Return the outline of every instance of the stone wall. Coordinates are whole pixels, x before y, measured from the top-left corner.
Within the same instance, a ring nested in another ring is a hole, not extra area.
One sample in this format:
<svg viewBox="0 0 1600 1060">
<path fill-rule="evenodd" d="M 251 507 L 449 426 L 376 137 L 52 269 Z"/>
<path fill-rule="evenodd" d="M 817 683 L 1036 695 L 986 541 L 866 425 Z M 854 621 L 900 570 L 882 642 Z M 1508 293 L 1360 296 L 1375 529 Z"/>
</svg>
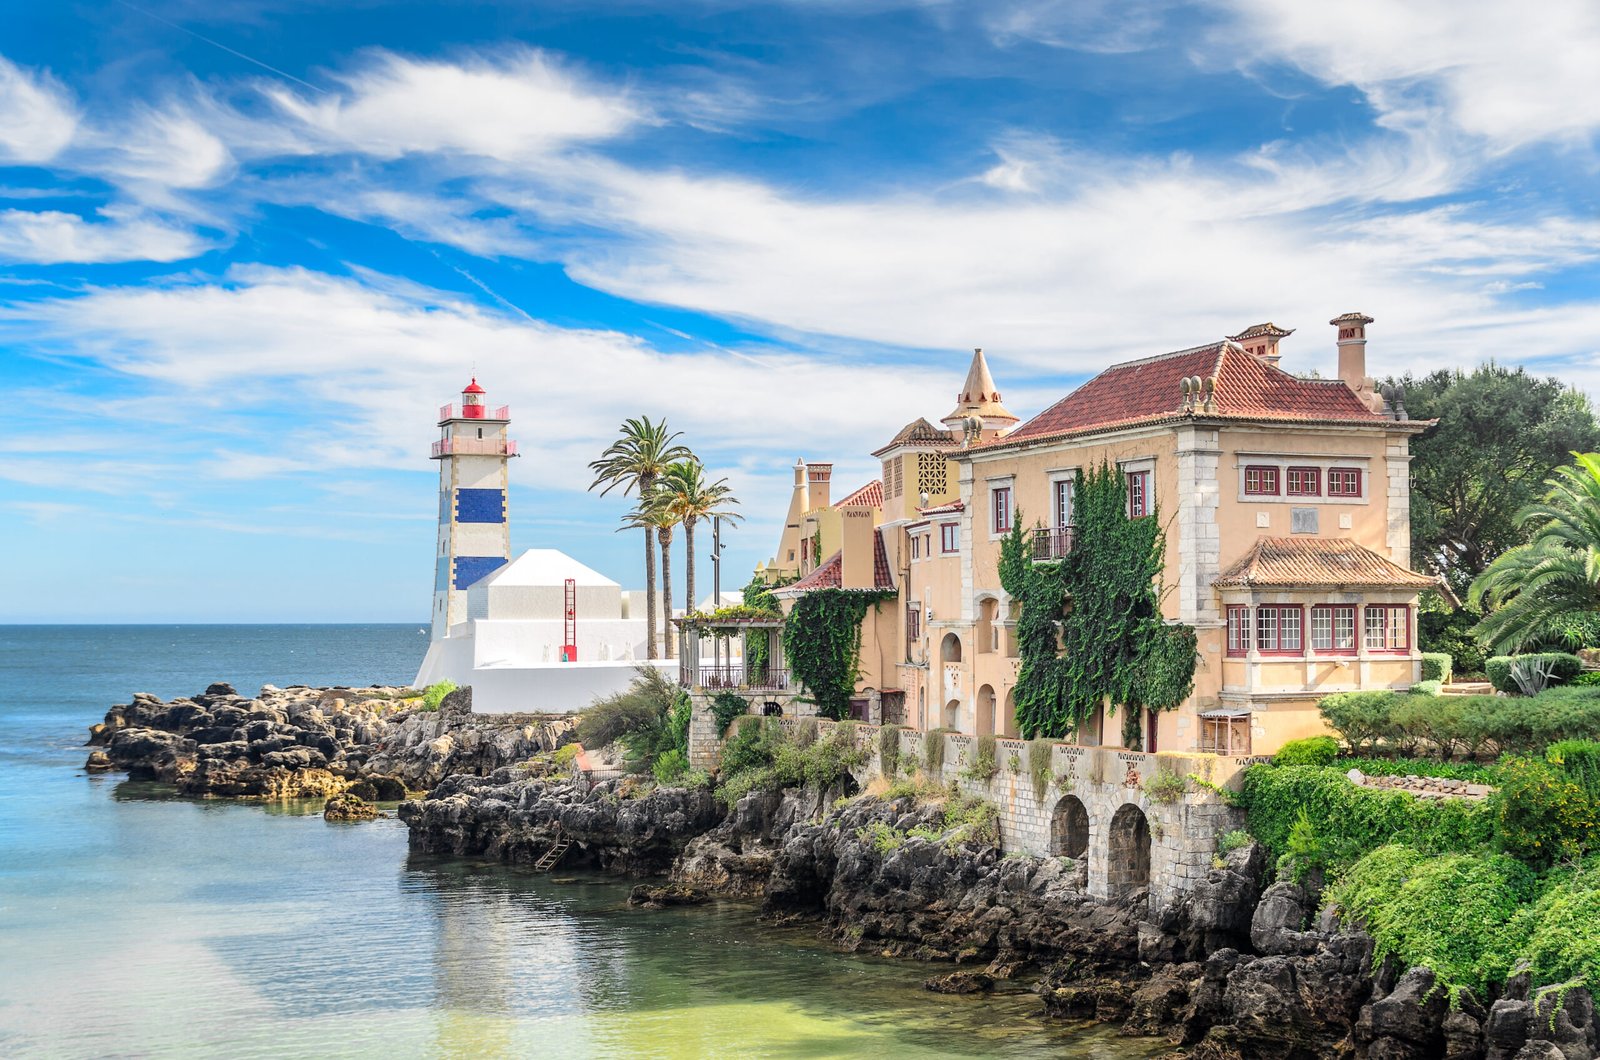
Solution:
<svg viewBox="0 0 1600 1060">
<path fill-rule="evenodd" d="M 1087 859 L 1088 891 L 1098 897 L 1114 897 L 1147 883 L 1138 870 L 1139 857 L 1148 850 L 1148 886 L 1154 906 L 1165 904 L 1207 877 L 1222 833 L 1242 826 L 1242 814 L 1210 787 L 1235 787 L 1247 760 L 1200 754 L 1152 754 L 1051 742 L 1049 777 L 1040 796 L 1030 767 L 1032 750 L 1026 740 L 995 738 L 995 774 L 987 781 L 971 769 L 979 754 L 979 738 L 970 735 L 899 730 L 899 776 L 921 772 L 937 785 L 955 784 L 962 792 L 991 801 L 998 809 L 1003 850 L 1038 856 L 1080 856 Z M 879 726 L 854 724 L 854 741 L 868 758 L 855 775 L 863 787 L 884 776 Z M 694 746 L 695 734 L 710 735 L 715 725 L 691 727 L 691 760 L 702 769 L 713 766 L 720 745 Z M 935 771 L 928 769 L 927 740 L 943 740 L 943 760 Z M 811 719 L 781 718 L 777 723 L 791 731 Z M 816 718 L 820 738 L 841 724 Z"/>
</svg>

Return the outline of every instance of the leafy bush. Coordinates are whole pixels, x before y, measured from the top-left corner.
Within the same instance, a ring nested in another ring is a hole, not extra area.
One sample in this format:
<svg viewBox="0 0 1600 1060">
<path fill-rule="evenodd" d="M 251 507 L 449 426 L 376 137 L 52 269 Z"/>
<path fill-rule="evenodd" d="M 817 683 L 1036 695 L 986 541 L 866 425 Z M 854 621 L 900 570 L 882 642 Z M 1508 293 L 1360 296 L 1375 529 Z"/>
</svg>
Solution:
<svg viewBox="0 0 1600 1060">
<path fill-rule="evenodd" d="M 1358 754 L 1385 747 L 1409 753 L 1461 754 L 1472 758 L 1484 753 L 1539 753 L 1552 742 L 1566 738 L 1600 739 L 1600 687 L 1553 687 L 1533 697 L 1399 695 L 1392 692 L 1344 693 L 1325 697 L 1320 705 L 1324 717 Z"/>
<path fill-rule="evenodd" d="M 1421 612 L 1418 616 L 1419 644 L 1425 652 L 1447 654 L 1451 659 L 1451 673 L 1456 676 L 1483 673 L 1486 653 L 1471 632 L 1482 615 L 1465 608 L 1449 612 Z"/>
<path fill-rule="evenodd" d="M 1552 682 L 1561 683 L 1569 681 L 1581 672 L 1583 664 L 1578 656 L 1562 652 L 1547 652 L 1508 656 L 1498 656 L 1488 659 L 1485 664 L 1485 672 L 1492 686 L 1498 691 L 1510 693 L 1519 693 L 1523 691 L 1515 676 L 1515 669 L 1520 662 L 1525 667 L 1548 667 Z"/>
<path fill-rule="evenodd" d="M 1406 776 L 1437 777 L 1493 785 L 1497 782 L 1498 771 L 1495 766 L 1469 762 L 1451 762 L 1430 758 L 1401 757 L 1393 758 L 1365 758 L 1341 757 L 1333 765 L 1346 773 L 1353 768 L 1368 776 Z"/>
<path fill-rule="evenodd" d="M 973 760 L 962 772 L 963 777 L 985 783 L 990 781 L 999 773 L 999 766 L 996 760 L 997 741 L 993 734 L 978 735 L 975 743 Z"/>
<path fill-rule="evenodd" d="M 1163 767 L 1158 767 L 1155 774 L 1145 785 L 1145 792 L 1153 801 L 1164 804 L 1174 802 L 1181 798 L 1186 789 L 1186 783 L 1183 777 Z"/>
<path fill-rule="evenodd" d="M 1324 718 L 1332 728 L 1340 734 L 1351 749 L 1358 752 L 1371 746 L 1389 733 L 1390 715 L 1399 696 L 1395 691 L 1374 691 L 1341 693 L 1328 696 L 1320 701 L 1319 708 Z"/>
<path fill-rule="evenodd" d="M 1331 736 L 1316 736 L 1286 742 L 1273 757 L 1273 765 L 1278 766 L 1294 766 L 1298 765 L 1321 766 L 1328 766 L 1333 764 L 1339 754 L 1339 743 Z"/>
<path fill-rule="evenodd" d="M 1442 682 L 1438 680 L 1421 680 L 1412 685 L 1411 691 L 1415 694 L 1434 696 L 1442 695 Z"/>
<path fill-rule="evenodd" d="M 458 687 L 453 681 L 443 680 L 427 687 L 423 694 L 423 702 L 419 709 L 432 712 L 438 710 L 444 698 L 451 692 L 455 691 Z"/>
<path fill-rule="evenodd" d="M 1048 792 L 1052 776 L 1053 741 L 1042 738 L 1031 740 L 1028 745 L 1028 767 L 1036 800 L 1042 803 Z"/>
<path fill-rule="evenodd" d="M 1600 670 L 1585 670 L 1568 682 L 1568 687 L 1587 687 L 1600 686 Z"/>
<path fill-rule="evenodd" d="M 657 757 L 652 766 L 652 771 L 657 781 L 664 785 L 670 785 L 685 775 L 689 770 L 687 758 L 683 751 L 676 748 L 670 748 Z"/>
<path fill-rule="evenodd" d="M 1465 989 L 1481 1002 L 1486 1000 L 1491 987 L 1504 981 L 1514 965 L 1520 940 L 1522 908 L 1535 893 L 1537 880 L 1529 868 L 1504 855 L 1453 854 L 1430 856 L 1403 845 L 1383 845 L 1354 864 L 1334 889 L 1332 897 L 1348 921 L 1361 921 L 1375 941 L 1374 965 L 1391 955 L 1405 965 L 1429 967 L 1454 1004 Z"/>
<path fill-rule="evenodd" d="M 951 792 L 937 820 L 930 824 L 913 828 L 908 835 L 942 842 L 949 850 L 967 842 L 980 846 L 999 846 L 1000 832 L 998 811 L 993 804 L 982 798 Z"/>
<path fill-rule="evenodd" d="M 1441 652 L 1423 652 L 1421 656 L 1421 679 L 1428 681 L 1437 681 L 1441 683 L 1447 683 L 1451 680 L 1453 660 L 1449 654 Z"/>
<path fill-rule="evenodd" d="M 1500 765 L 1500 786 L 1492 800 L 1498 842 L 1504 851 L 1530 864 L 1542 867 L 1558 861 L 1574 859 L 1591 847 L 1600 828 L 1600 809 L 1589 797 L 1582 786 L 1546 764 L 1533 759 L 1511 758 Z"/>
<path fill-rule="evenodd" d="M 880 729 L 878 734 L 880 773 L 887 778 L 894 778 L 898 772 L 900 753 L 900 735 L 902 727 L 895 724 L 885 724 Z"/>
<path fill-rule="evenodd" d="M 1217 849 L 1219 856 L 1225 858 L 1234 851 L 1249 845 L 1255 841 L 1251 834 L 1243 830 L 1232 830 L 1221 835 L 1218 840 Z"/>
<path fill-rule="evenodd" d="M 1275 858 L 1289 852 L 1290 832 L 1303 814 L 1316 835 L 1315 867 L 1338 869 L 1389 842 L 1402 842 L 1428 854 L 1471 851 L 1488 843 L 1494 834 L 1494 815 L 1487 803 L 1458 799 L 1422 800 L 1401 791 L 1375 789 L 1354 785 L 1337 768 L 1254 766 L 1246 770 L 1239 802 L 1246 808 L 1249 830 Z"/>
<path fill-rule="evenodd" d="M 937 776 L 942 769 L 945 751 L 944 735 L 956 733 L 954 728 L 937 728 L 926 732 L 924 739 L 925 770 L 930 774 Z"/>
<path fill-rule="evenodd" d="M 711 709 L 719 738 L 725 733 L 732 720 L 748 713 L 750 705 L 749 700 L 729 690 L 721 690 L 712 697 Z"/>
<path fill-rule="evenodd" d="M 1581 786 L 1592 801 L 1600 803 L 1600 742 L 1585 740 L 1564 740 L 1551 744 L 1546 750 L 1546 761 L 1561 771 L 1567 779 Z"/>
<path fill-rule="evenodd" d="M 1600 865 L 1592 859 L 1578 870 L 1558 876 L 1525 914 L 1523 924 L 1527 934 L 1517 957 L 1518 963 L 1527 965 L 1535 986 L 1579 981 L 1592 991 L 1600 990 Z"/>
<path fill-rule="evenodd" d="M 751 790 L 773 790 L 804 785 L 826 789 L 838 784 L 850 770 L 865 764 L 868 754 L 855 746 L 853 727 L 841 724 L 823 738 L 803 747 L 797 745 L 774 719 L 755 719 L 760 724 L 741 723 L 724 746 L 722 784 L 719 795 L 730 807 Z"/>
<path fill-rule="evenodd" d="M 679 689 L 671 683 L 658 667 L 638 668 L 635 677 L 628 687 L 620 692 L 596 701 L 580 715 L 577 730 L 577 737 L 586 747 L 597 748 L 613 743 L 629 733 L 665 726 L 665 720 L 676 700 Z"/>
</svg>

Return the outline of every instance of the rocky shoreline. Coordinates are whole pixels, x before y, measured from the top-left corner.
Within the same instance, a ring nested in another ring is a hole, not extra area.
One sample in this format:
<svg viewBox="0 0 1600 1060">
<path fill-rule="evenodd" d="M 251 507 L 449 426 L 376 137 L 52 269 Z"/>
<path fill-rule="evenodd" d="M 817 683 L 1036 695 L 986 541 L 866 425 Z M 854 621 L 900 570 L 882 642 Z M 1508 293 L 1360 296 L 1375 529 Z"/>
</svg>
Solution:
<svg viewBox="0 0 1600 1060">
<path fill-rule="evenodd" d="M 1004 855 L 991 840 L 947 829 L 938 800 L 799 789 L 750 792 L 729 809 L 709 789 L 656 787 L 632 777 L 588 783 L 531 760 L 571 739 L 572 717 L 472 715 L 470 688 L 450 694 L 435 712 L 422 710 L 406 688 L 264 688 L 253 698 L 216 683 L 199 695 L 166 702 L 142 693 L 91 728 L 88 771 L 126 770 L 131 778 L 170 783 L 185 795 L 257 799 L 330 797 L 330 819 L 362 820 L 365 802 L 428 794 L 399 805 L 414 851 L 534 865 L 558 843 L 568 842 L 561 868 L 585 867 L 647 879 L 633 890 L 638 904 L 680 904 L 722 895 L 759 902 L 764 916 L 783 922 L 808 922 L 841 949 L 957 965 L 928 979 L 929 989 L 958 993 L 984 992 L 997 980 L 1031 976 L 1048 1015 L 1117 1025 L 1125 1034 L 1163 1037 L 1194 1060 L 1365 1058 L 1373 1060 L 1585 1060 L 1598 1055 L 1593 1002 L 1584 989 L 1532 991 L 1525 977 L 1513 978 L 1500 996 L 1451 1004 L 1425 968 L 1399 972 L 1390 961 L 1373 966 L 1373 942 L 1362 932 L 1345 930 L 1292 882 L 1270 882 L 1265 858 L 1254 844 L 1234 851 L 1179 901 L 1153 910 L 1144 891 L 1113 902 L 1087 894 L 1082 861 Z"/>
<path fill-rule="evenodd" d="M 634 787 L 628 779 L 588 785 L 508 767 L 486 776 L 449 778 L 425 798 L 401 806 L 414 850 L 532 865 L 562 837 L 573 842 L 561 865 L 667 878 L 635 887 L 635 901 L 660 906 L 728 895 L 759 901 L 765 917 L 812 921 L 834 945 L 896 957 L 957 962 L 956 972 L 931 977 L 928 988 L 961 993 L 985 990 L 997 979 L 1033 974 L 1045 1009 L 1051 1016 L 1116 1024 L 1129 1035 L 1162 1036 L 1195 1060 L 1299 1060 L 1342 1056 L 1384 1060 L 1584 1060 L 1597 1054 L 1593 1003 L 1585 990 L 1531 992 L 1525 978 L 1511 980 L 1502 996 L 1450 1005 L 1428 970 L 1373 966 L 1373 941 L 1316 910 L 1294 882 L 1269 882 L 1265 858 L 1254 844 L 1233 852 L 1183 899 L 1153 911 L 1143 891 L 1113 902 L 1086 894 L 1080 861 L 1003 855 L 992 843 L 939 835 L 936 803 L 801 790 L 750 793 L 727 810 L 706 790 Z"/>
</svg>

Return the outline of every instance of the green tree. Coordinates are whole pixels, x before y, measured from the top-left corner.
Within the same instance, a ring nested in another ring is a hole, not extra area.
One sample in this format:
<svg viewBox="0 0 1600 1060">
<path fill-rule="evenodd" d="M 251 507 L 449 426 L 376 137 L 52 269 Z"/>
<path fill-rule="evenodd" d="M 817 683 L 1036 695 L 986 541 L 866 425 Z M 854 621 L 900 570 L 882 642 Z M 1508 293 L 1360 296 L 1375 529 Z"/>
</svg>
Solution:
<svg viewBox="0 0 1600 1060">
<path fill-rule="evenodd" d="M 601 488 L 602 497 L 620 486 L 625 495 L 631 493 L 643 499 L 673 462 L 694 458 L 686 447 L 675 443 L 682 434 L 669 431 L 664 420 L 656 424 L 644 416 L 625 420 L 617 437 L 589 467 L 595 476 L 589 490 Z M 655 551 L 651 525 L 630 521 L 631 526 L 643 526 L 644 532 L 647 604 L 647 659 L 659 658 L 656 639 Z"/>
<path fill-rule="evenodd" d="M 666 497 L 665 502 L 684 528 L 686 555 L 686 609 L 697 607 L 696 586 L 696 558 L 694 536 L 696 523 L 716 517 L 737 521 L 742 517 L 731 511 L 739 502 L 733 495 L 726 478 L 708 481 L 701 464 L 695 460 L 683 460 L 671 465 L 661 479 L 660 487 Z M 712 610 L 721 606 L 721 601 L 715 601 Z"/>
<path fill-rule="evenodd" d="M 1411 525 L 1414 568 L 1443 575 L 1458 595 L 1501 553 L 1526 540 L 1525 528 L 1519 525 L 1517 513 L 1540 497 L 1544 480 L 1574 452 L 1600 449 L 1600 431 L 1586 396 L 1555 378 L 1539 378 L 1490 362 L 1469 373 L 1445 369 L 1418 378 L 1410 375 L 1387 382 L 1403 386 L 1406 410 L 1413 419 L 1438 419 L 1437 426 L 1413 441 Z"/>
<path fill-rule="evenodd" d="M 674 531 L 680 521 L 670 505 L 670 494 L 658 483 L 643 495 L 634 509 L 624 515 L 624 528 L 644 528 L 648 542 L 650 534 L 654 533 L 660 552 L 663 613 L 660 617 L 666 659 L 677 658 L 676 641 L 672 630 L 673 602 L 673 588 L 671 568 L 671 548 Z M 648 611 L 653 638 L 656 618 L 652 607 Z"/>
<path fill-rule="evenodd" d="M 1492 651 L 1512 651 L 1539 640 L 1556 639 L 1575 616 L 1600 612 L 1600 453 L 1574 454 L 1577 464 L 1557 469 L 1543 500 L 1519 512 L 1519 525 L 1532 536 L 1527 544 L 1515 546 L 1496 558 L 1471 586 L 1470 601 L 1489 610 L 1474 632 Z"/>
</svg>

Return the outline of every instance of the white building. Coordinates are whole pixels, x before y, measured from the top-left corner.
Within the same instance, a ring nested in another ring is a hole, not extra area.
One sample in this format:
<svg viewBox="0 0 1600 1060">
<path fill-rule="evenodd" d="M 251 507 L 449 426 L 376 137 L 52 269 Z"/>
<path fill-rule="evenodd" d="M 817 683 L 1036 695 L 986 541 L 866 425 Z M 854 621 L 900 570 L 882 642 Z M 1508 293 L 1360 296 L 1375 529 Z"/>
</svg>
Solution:
<svg viewBox="0 0 1600 1060">
<path fill-rule="evenodd" d="M 508 439 L 509 409 L 489 409 L 475 378 L 462 394 L 461 406 L 447 405 L 440 412 L 441 439 L 433 445 L 432 458 L 440 461 L 440 495 L 432 632 L 429 649 L 414 683 L 419 688 L 445 679 L 472 688 L 475 712 L 572 712 L 627 686 L 646 654 L 646 621 L 629 606 L 634 594 L 563 553 L 550 549 L 531 549 L 511 561 L 507 493 L 509 459 L 518 455 L 516 442 Z"/>
</svg>

